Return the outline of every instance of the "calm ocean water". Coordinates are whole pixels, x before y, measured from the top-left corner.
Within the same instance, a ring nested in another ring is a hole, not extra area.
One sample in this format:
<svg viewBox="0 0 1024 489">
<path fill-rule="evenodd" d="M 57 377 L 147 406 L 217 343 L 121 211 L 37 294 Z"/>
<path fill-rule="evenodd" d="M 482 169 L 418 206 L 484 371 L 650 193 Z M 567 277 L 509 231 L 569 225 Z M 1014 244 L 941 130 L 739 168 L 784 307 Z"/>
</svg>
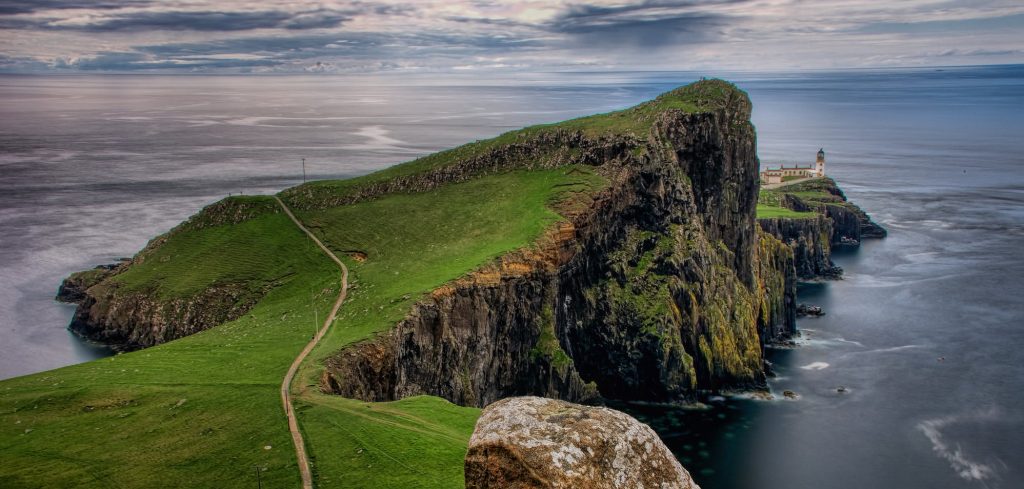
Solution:
<svg viewBox="0 0 1024 489">
<path fill-rule="evenodd" d="M 762 164 L 809 163 L 820 146 L 827 150 L 829 169 L 850 196 L 890 230 L 890 237 L 835 257 L 847 271 L 846 280 L 802 287 L 801 301 L 822 305 L 829 315 L 800 322 L 806 338 L 801 348 L 770 352 L 779 375 L 772 390 L 793 389 L 799 401 L 712 400 L 705 411 L 645 406 L 627 408 L 659 431 L 704 488 L 1015 488 L 1024 475 L 1024 266 L 1020 253 L 1024 231 L 1024 66 L 935 70 L 869 71 L 791 75 L 727 74 L 752 96 Z M 64 330 L 74 308 L 51 300 L 60 281 L 68 273 L 132 255 L 149 239 L 228 193 L 272 193 L 301 181 L 301 158 L 306 158 L 310 179 L 353 176 L 508 129 L 628 106 L 701 76 L 685 73 L 540 75 L 502 80 L 428 80 L 315 77 L 170 77 L 148 76 L 0 77 L 0 379 L 102 357 L 104 349 L 82 344 Z"/>
</svg>

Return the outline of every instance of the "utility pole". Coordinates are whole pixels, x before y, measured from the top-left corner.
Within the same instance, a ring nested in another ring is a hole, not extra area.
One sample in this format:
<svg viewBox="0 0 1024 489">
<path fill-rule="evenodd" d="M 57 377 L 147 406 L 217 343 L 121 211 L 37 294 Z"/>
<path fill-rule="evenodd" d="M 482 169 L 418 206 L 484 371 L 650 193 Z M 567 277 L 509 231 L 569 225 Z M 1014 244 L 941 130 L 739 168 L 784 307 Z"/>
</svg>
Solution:
<svg viewBox="0 0 1024 489">
<path fill-rule="evenodd" d="M 302 163 L 303 179 L 303 183 L 306 183 L 306 171 L 305 158 L 302 158 Z"/>
<path fill-rule="evenodd" d="M 261 477 L 260 472 L 260 467 L 255 465 L 254 466 L 256 472 L 258 485 L 258 489 L 262 489 Z"/>
</svg>

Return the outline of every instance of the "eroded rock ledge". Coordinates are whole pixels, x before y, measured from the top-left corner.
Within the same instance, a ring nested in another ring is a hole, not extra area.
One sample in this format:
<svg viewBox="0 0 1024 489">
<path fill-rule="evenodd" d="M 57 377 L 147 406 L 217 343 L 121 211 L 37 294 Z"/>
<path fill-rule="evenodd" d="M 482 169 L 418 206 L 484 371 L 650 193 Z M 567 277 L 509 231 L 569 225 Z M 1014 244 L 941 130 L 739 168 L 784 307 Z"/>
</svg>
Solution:
<svg viewBox="0 0 1024 489">
<path fill-rule="evenodd" d="M 656 119 L 646 140 L 602 153 L 590 161 L 613 184 L 595 197 L 590 207 L 571 214 L 534 248 L 513 253 L 425 297 L 392 331 L 344 350 L 327 361 L 321 387 L 330 392 L 375 402 L 419 394 L 437 395 L 460 404 L 481 406 L 510 395 L 532 394 L 586 402 L 597 397 L 659 401 L 686 401 L 702 390 L 757 388 L 764 386 L 763 341 L 792 333 L 792 251 L 762 239 L 755 225 L 757 161 L 748 99 L 732 86 L 728 103 L 713 112 L 690 114 L 668 109 Z"/>
<path fill-rule="evenodd" d="M 480 417 L 470 440 L 465 462 L 465 481 L 467 489 L 546 488 L 556 489 L 565 488 L 619 489 L 630 488 L 700 489 L 690 476 L 651 428 L 624 413 L 606 408 L 590 407 L 537 397 L 519 397 L 501 400 L 487 407 Z"/>
<path fill-rule="evenodd" d="M 862 240 L 884 238 L 887 234 L 885 229 L 873 221 L 869 215 L 854 203 L 849 201 L 832 178 L 821 178 L 775 190 L 780 206 L 799 212 L 812 212 L 818 216 L 799 218 L 759 218 L 758 223 L 762 231 L 779 239 L 793 250 L 797 275 L 800 280 L 835 279 L 842 277 L 842 269 L 834 264 L 831 259 L 832 249 L 838 246 L 859 246 Z"/>
<path fill-rule="evenodd" d="M 269 283 L 256 287 L 247 283 L 218 283 L 186 297 L 165 298 L 153 290 L 138 290 L 125 287 L 118 280 L 119 275 L 151 259 L 156 251 L 174 234 L 229 224 L 237 224 L 268 213 L 278 214 L 281 210 L 272 202 L 237 197 L 212 204 L 166 233 L 151 240 L 144 249 L 130 259 L 123 259 L 118 263 L 72 274 L 60 286 L 56 299 L 78 305 L 69 327 L 71 331 L 90 340 L 106 344 L 115 350 L 128 351 L 149 347 L 196 333 L 242 316 L 252 308 L 275 284 Z"/>
</svg>

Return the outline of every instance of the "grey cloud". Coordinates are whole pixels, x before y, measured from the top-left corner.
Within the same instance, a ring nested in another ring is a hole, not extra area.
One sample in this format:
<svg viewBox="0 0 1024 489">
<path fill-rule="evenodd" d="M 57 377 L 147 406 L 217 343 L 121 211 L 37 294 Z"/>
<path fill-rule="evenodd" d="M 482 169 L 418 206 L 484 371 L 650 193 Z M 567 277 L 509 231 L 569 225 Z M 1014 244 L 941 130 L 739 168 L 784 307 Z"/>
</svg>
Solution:
<svg viewBox="0 0 1024 489">
<path fill-rule="evenodd" d="M 746 3 L 750 0 L 719 0 L 713 1 L 683 0 L 647 0 L 638 3 L 613 6 L 601 6 L 584 4 L 572 6 L 553 23 L 552 28 L 565 32 L 585 32 L 609 27 L 624 26 L 655 22 L 659 22 L 696 17 L 723 17 L 722 15 L 713 13 L 708 6 Z"/>
<path fill-rule="evenodd" d="M 510 27 L 535 27 L 534 25 L 516 21 L 510 19 L 490 18 L 455 16 L 450 16 L 445 18 L 445 20 L 462 23 L 471 24 L 475 24 L 492 25 Z"/>
<path fill-rule="evenodd" d="M 577 5 L 572 7 L 546 28 L 551 31 L 569 36 L 571 43 L 577 46 L 594 46 L 604 48 L 618 46 L 653 48 L 672 45 L 683 45 L 710 41 L 719 37 L 722 30 L 735 22 L 735 18 L 715 12 L 706 7 L 717 5 L 744 3 L 748 0 L 722 0 L 711 2 L 654 0 L 612 7 L 588 5 Z"/>
<path fill-rule="evenodd" d="M 880 22 L 858 26 L 853 32 L 873 34 L 902 33 L 931 34 L 947 34 L 951 32 L 984 31 L 1007 29 L 1018 30 L 1024 28 L 1024 14 L 993 17 L 984 17 L 949 20 L 938 20 L 915 22 Z"/>
<path fill-rule="evenodd" d="M 347 16 L 339 12 L 322 10 L 313 12 L 295 13 L 271 10 L 271 11 L 235 12 L 143 12 L 113 16 L 90 24 L 61 26 L 47 25 L 48 28 L 80 30 L 95 32 L 123 31 L 170 30 L 181 31 L 187 30 L 198 31 L 237 31 L 267 28 L 306 29 L 314 28 L 335 27 L 348 20 Z"/>
<path fill-rule="evenodd" d="M 722 29 L 730 25 L 730 20 L 722 16 L 703 14 L 687 14 L 664 19 L 624 21 L 608 25 L 564 25 L 559 27 L 559 31 L 570 36 L 573 44 L 580 46 L 594 46 L 598 47 L 623 46 L 653 48 L 709 42 L 719 37 Z"/>
<path fill-rule="evenodd" d="M 148 0 L 99 0 L 95 1 L 83 0 L 4 0 L 0 5 L 0 15 L 24 14 L 49 10 L 74 9 L 87 9 L 110 10 L 128 7 L 148 5 L 152 2 Z"/>
<path fill-rule="evenodd" d="M 302 13 L 295 15 L 280 25 L 284 28 L 294 30 L 322 28 L 329 28 L 336 27 L 350 19 L 349 15 L 341 12 L 326 10 L 315 11 Z"/>
<path fill-rule="evenodd" d="M 1016 49 L 974 49 L 970 50 L 954 49 L 950 49 L 939 53 L 935 55 L 940 57 L 963 56 L 1000 56 L 1019 55 L 1024 53 L 1024 50 Z"/>
<path fill-rule="evenodd" d="M 272 66 L 279 63 L 271 60 L 211 59 L 195 58 L 184 64 L 180 60 L 166 59 L 154 60 L 141 53 L 133 52 L 101 52 L 95 56 L 73 60 L 57 60 L 53 67 L 59 69 L 72 69 L 86 71 L 140 71 L 153 70 L 198 70 L 266 66 Z"/>
<path fill-rule="evenodd" d="M 434 53 L 460 51 L 478 52 L 508 49 L 519 49 L 544 46 L 540 42 L 517 39 L 449 34 L 415 34 L 341 33 L 335 34 L 297 35 L 288 37 L 276 36 L 260 36 L 195 43 L 179 43 L 138 46 L 133 49 L 139 52 L 165 58 L 240 53 L 264 54 L 275 59 L 310 59 L 323 56 L 371 57 L 407 54 L 409 48 L 417 48 L 417 56 L 428 56 Z"/>
</svg>

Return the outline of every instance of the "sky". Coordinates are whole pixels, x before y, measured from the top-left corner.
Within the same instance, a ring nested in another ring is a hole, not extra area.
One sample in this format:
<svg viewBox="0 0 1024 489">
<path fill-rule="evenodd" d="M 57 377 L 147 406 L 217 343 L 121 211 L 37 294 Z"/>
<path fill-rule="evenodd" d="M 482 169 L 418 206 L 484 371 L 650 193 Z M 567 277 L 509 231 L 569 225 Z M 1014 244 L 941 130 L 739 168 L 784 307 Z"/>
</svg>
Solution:
<svg viewBox="0 0 1024 489">
<path fill-rule="evenodd" d="M 545 71 L 714 70 L 770 71 L 1024 63 L 1024 0 L 941 1 L 937 0 L 695 0 L 597 1 L 542 0 L 508 1 L 488 0 L 319 2 L 300 0 L 265 2 L 230 0 L 0 0 L 0 72 L 317 73 L 425 73 Z"/>
</svg>

